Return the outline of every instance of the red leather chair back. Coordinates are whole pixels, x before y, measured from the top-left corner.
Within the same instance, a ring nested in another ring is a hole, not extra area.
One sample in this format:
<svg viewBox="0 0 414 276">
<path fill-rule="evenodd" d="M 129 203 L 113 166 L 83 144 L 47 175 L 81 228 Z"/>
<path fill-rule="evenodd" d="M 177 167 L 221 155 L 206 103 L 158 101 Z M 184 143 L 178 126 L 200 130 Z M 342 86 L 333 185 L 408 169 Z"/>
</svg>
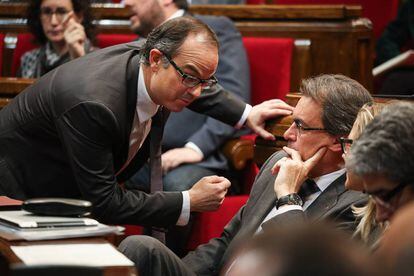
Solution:
<svg viewBox="0 0 414 276">
<path fill-rule="evenodd" d="M 96 38 L 97 42 L 97 46 L 100 48 L 104 48 L 115 45 L 130 42 L 136 40 L 138 36 L 134 34 L 98 34 Z"/>
<path fill-rule="evenodd" d="M 11 67 L 12 72 L 12 76 L 16 76 L 17 70 L 19 69 L 20 65 L 21 57 L 24 53 L 33 49 L 40 46 L 38 45 L 33 43 L 33 35 L 29 33 L 23 33 L 17 35 L 17 40 L 16 47 L 13 54 L 12 65 L 12 69 Z"/>
<path fill-rule="evenodd" d="M 291 66 L 293 46 L 293 39 L 289 38 L 274 38 L 252 37 L 243 37 L 243 42 L 247 52 L 250 67 L 251 87 L 251 99 L 253 106 L 266 100 L 278 98 L 279 99 L 285 99 L 286 94 L 290 91 L 290 84 Z"/>
</svg>

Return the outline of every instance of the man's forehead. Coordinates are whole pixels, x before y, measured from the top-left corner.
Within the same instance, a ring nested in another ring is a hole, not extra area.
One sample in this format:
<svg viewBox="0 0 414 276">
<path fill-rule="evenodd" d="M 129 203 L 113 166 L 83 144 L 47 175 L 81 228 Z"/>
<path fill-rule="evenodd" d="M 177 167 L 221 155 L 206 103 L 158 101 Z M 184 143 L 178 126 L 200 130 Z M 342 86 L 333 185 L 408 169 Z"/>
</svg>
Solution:
<svg viewBox="0 0 414 276">
<path fill-rule="evenodd" d="M 302 96 L 295 107 L 293 113 L 293 117 L 297 116 L 316 117 L 321 117 L 321 110 L 322 108 L 320 104 L 313 99 L 309 97 L 305 96 Z"/>
</svg>

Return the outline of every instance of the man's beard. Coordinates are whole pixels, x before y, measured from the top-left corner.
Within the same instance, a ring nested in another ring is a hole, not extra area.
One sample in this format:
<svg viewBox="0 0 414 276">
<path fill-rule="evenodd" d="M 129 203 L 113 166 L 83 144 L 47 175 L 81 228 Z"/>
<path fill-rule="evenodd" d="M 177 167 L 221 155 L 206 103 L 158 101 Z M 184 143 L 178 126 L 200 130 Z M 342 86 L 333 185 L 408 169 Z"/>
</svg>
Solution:
<svg viewBox="0 0 414 276">
<path fill-rule="evenodd" d="M 147 21 L 141 21 L 139 26 L 135 27 L 132 27 L 131 30 L 136 34 L 142 37 L 147 37 L 150 32 L 156 27 L 157 27 L 153 22 Z"/>
<path fill-rule="evenodd" d="M 142 18 L 140 18 L 140 25 L 136 27 L 132 27 L 132 31 L 138 35 L 142 37 L 147 37 L 152 30 L 163 23 L 166 19 L 166 17 L 161 7 L 157 1 L 153 1 L 151 8 L 146 15 Z"/>
</svg>

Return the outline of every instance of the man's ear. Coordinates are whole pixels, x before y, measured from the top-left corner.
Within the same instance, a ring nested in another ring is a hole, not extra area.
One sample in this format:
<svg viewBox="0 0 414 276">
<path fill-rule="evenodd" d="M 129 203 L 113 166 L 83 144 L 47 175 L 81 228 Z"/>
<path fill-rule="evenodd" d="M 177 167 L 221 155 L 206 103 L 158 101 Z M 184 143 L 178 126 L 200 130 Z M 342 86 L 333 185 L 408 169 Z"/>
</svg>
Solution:
<svg viewBox="0 0 414 276">
<path fill-rule="evenodd" d="M 334 137 L 336 138 L 332 138 L 334 139 L 333 143 L 329 146 L 328 147 L 329 150 L 335 152 L 341 152 L 342 150 L 341 145 L 339 139 L 339 137 Z"/>
<path fill-rule="evenodd" d="M 151 70 L 155 71 L 155 72 L 159 70 L 159 69 L 162 64 L 162 60 L 163 54 L 157 49 L 151 49 L 149 55 L 149 62 Z"/>
</svg>

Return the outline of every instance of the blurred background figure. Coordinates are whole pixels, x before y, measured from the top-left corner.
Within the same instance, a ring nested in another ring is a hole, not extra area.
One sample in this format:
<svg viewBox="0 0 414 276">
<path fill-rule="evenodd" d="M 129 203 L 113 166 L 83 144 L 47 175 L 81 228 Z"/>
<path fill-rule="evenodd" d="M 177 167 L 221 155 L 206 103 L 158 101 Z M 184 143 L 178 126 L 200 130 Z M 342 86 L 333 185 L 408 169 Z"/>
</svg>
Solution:
<svg viewBox="0 0 414 276">
<path fill-rule="evenodd" d="M 373 263 L 369 258 L 365 249 L 356 244 L 344 233 L 340 232 L 327 224 L 303 224 L 286 227 L 279 227 L 267 230 L 262 234 L 256 236 L 245 245 L 235 256 L 235 262 L 229 262 L 233 264 L 224 275 L 229 276 L 244 276 L 257 275 L 266 276 L 317 275 L 321 276 L 326 275 L 346 276 L 351 275 L 380 275 L 374 269 Z"/>
<path fill-rule="evenodd" d="M 386 106 L 382 112 L 376 117 L 372 121 L 365 129 L 361 136 L 353 145 L 346 159 L 346 165 L 347 169 L 362 179 L 363 187 L 364 191 L 376 202 L 375 218 L 377 222 L 384 222 L 390 220 L 396 211 L 405 205 L 414 201 L 414 160 L 412 157 L 414 150 L 414 145 L 409 137 L 414 137 L 414 104 L 407 102 L 398 102 Z"/>
<path fill-rule="evenodd" d="M 29 2 L 28 11 L 28 28 L 34 36 L 35 41 L 40 47 L 26 53 L 21 57 L 21 65 L 18 74 L 19 77 L 32 78 L 37 78 L 62 64 L 78 57 L 80 57 L 93 50 L 92 42 L 94 38 L 94 29 L 91 22 L 90 3 L 88 0 L 33 0 Z"/>
<path fill-rule="evenodd" d="M 375 203 L 373 199 L 369 198 L 368 202 L 365 206 L 359 207 L 354 206 L 353 211 L 356 217 L 359 218 L 359 222 L 354 234 L 355 237 L 370 245 L 374 245 L 383 231 L 384 225 L 375 221 Z M 386 105 L 382 103 L 368 103 L 363 106 L 359 112 L 348 137 L 346 138 L 340 138 L 343 154 L 343 158 L 346 159 L 346 155 L 350 150 L 352 143 L 357 140 L 365 128 L 381 111 Z M 345 187 L 352 190 L 363 191 L 362 180 L 351 172 L 353 171 L 347 171 L 347 178 L 345 183 Z"/>
<path fill-rule="evenodd" d="M 412 262 L 414 258 L 414 203 L 411 203 L 397 212 L 395 216 L 391 221 L 388 229 L 384 234 L 380 246 L 376 252 L 379 257 L 381 257 L 383 262 L 392 274 L 402 276 L 413 275 L 413 266 Z"/>
<path fill-rule="evenodd" d="M 400 7 L 397 17 L 388 25 L 376 44 L 376 54 L 375 67 L 397 56 L 406 50 L 410 49 L 414 49 L 414 0 L 407 0 Z M 403 67 L 398 67 L 384 76 L 381 85 L 377 84 L 378 85 L 377 89 L 380 94 L 395 94 L 399 95 L 403 94 L 408 95 L 414 94 L 414 70 L 413 65 L 408 65 Z"/>
</svg>

